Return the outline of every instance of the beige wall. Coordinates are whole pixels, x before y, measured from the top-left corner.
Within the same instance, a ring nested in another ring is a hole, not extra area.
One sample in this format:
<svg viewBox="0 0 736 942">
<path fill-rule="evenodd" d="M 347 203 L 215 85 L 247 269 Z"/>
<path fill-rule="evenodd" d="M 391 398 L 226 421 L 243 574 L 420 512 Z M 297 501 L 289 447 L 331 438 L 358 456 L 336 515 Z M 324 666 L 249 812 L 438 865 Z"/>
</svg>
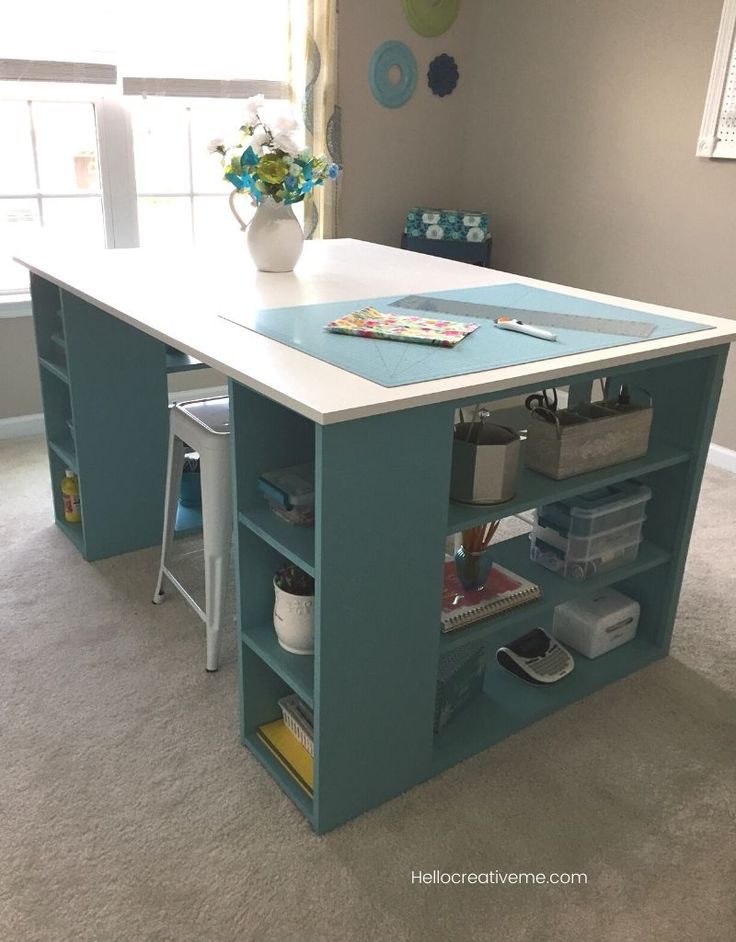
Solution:
<svg viewBox="0 0 736 942">
<path fill-rule="evenodd" d="M 41 411 L 40 389 L 35 356 L 35 344 L 32 318 L 24 318 L 0 319 L 0 419 L 14 416 L 34 414 Z"/>
<path fill-rule="evenodd" d="M 342 107 L 344 175 L 341 184 L 341 235 L 398 246 L 406 212 L 414 205 L 456 205 L 458 191 L 447 164 L 464 159 L 458 152 L 464 138 L 470 87 L 467 49 L 475 17 L 472 1 L 443 36 L 432 39 L 419 36 L 408 25 L 399 0 L 341 0 L 339 19 L 339 96 Z M 418 73 L 416 90 L 410 100 L 401 108 L 384 108 L 373 98 L 368 79 L 370 59 L 375 49 L 388 39 L 404 41 L 416 56 Z M 442 52 L 456 56 L 461 76 L 454 94 L 441 98 L 431 93 L 426 77 L 429 61 Z"/>
<path fill-rule="evenodd" d="M 706 161 L 694 156 L 723 0 L 496 0 L 473 8 L 477 22 L 466 57 L 474 64 L 467 94 L 468 138 L 475 174 L 466 176 L 454 197 L 460 204 L 476 203 L 480 192 L 494 219 L 494 267 L 605 292 L 693 310 L 736 317 L 736 161 Z M 731 358 L 714 441 L 736 450 L 736 353 Z"/>
</svg>

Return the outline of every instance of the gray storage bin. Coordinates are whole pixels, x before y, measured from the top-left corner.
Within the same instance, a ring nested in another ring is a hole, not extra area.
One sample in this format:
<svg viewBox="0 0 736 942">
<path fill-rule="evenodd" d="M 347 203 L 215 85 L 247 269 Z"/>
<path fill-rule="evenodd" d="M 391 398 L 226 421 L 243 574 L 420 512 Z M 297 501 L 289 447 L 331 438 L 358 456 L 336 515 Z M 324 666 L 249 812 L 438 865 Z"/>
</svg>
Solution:
<svg viewBox="0 0 736 942">
<path fill-rule="evenodd" d="M 624 405 L 609 402 L 587 403 L 555 412 L 540 406 L 533 410 L 528 425 L 526 452 L 526 465 L 533 470 L 558 480 L 628 461 L 645 455 L 648 448 L 653 409 L 650 396 L 646 392 L 649 401 L 645 404 L 631 402 Z"/>
</svg>

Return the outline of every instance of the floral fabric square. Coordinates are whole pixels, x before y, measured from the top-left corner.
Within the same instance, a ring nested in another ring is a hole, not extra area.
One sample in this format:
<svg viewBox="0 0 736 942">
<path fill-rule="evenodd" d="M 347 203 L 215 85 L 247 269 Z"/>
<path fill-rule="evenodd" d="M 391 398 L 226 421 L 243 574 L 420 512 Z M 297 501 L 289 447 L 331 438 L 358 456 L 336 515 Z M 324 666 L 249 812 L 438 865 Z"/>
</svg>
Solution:
<svg viewBox="0 0 736 942">
<path fill-rule="evenodd" d="M 478 324 L 426 317 L 380 312 L 371 306 L 360 310 L 352 312 L 327 324 L 326 329 L 332 332 L 372 338 L 427 344 L 446 347 L 452 347 L 478 328 Z"/>
</svg>

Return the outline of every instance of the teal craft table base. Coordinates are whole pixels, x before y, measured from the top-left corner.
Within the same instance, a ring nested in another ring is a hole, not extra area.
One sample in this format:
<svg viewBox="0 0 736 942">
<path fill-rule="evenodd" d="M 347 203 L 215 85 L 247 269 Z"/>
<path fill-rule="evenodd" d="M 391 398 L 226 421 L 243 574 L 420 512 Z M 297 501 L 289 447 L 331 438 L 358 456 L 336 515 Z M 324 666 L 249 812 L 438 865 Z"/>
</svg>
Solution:
<svg viewBox="0 0 736 942">
<path fill-rule="evenodd" d="M 470 404 L 462 400 L 326 426 L 318 425 L 236 383 L 231 385 L 237 513 L 242 739 L 321 834 L 561 708 L 657 660 L 668 652 L 695 508 L 716 407 L 727 348 L 722 347 L 608 371 L 610 376 L 648 389 L 656 402 L 651 443 L 647 457 L 559 482 L 525 470 L 516 499 L 501 508 L 477 508 L 448 502 L 454 408 Z M 526 535 L 496 545 L 497 562 L 539 583 L 543 599 L 446 637 L 439 634 L 439 618 L 445 539 L 461 529 L 631 477 L 643 479 L 653 491 L 638 560 L 583 583 L 568 582 L 531 562 Z M 538 625 L 550 629 L 554 605 L 585 594 L 610 584 L 641 602 L 641 622 L 636 640 L 594 661 L 578 656 L 574 673 L 551 688 L 533 689 L 500 669 L 491 653 L 482 694 L 435 737 L 432 731 L 438 660 L 447 651 L 485 639 L 490 651 Z M 290 655 L 277 646 L 271 624 L 273 571 L 286 560 L 296 563 L 316 578 L 316 647 L 314 658 Z M 281 715 L 276 700 L 294 690 L 315 710 L 314 796 L 309 797 L 259 742 L 257 727 Z M 263 470 L 315 460 L 317 522 L 313 531 L 290 527 L 266 509 L 256 491 L 256 479 Z M 562 377 L 557 385 L 585 386 L 594 374 Z M 524 386 L 511 392 L 520 395 L 536 388 Z"/>
<path fill-rule="evenodd" d="M 473 401 L 460 399 L 330 424 L 318 424 L 243 385 L 231 381 L 231 432 L 237 541 L 238 622 L 241 738 L 320 833 L 329 831 L 534 722 L 667 654 L 669 646 L 699 489 L 718 400 L 728 346 L 719 345 L 605 370 L 609 377 L 648 389 L 655 403 L 651 442 L 646 457 L 558 482 L 525 469 L 516 498 L 501 508 L 465 506 L 449 502 L 454 409 Z M 92 560 L 160 543 L 167 434 L 166 372 L 198 366 L 161 342 L 34 274 L 32 292 L 56 520 L 86 558 Z M 439 635 L 445 537 L 464 528 L 635 476 L 653 490 L 637 561 L 583 583 L 567 582 L 530 561 L 526 536 L 495 545 L 496 561 L 541 584 L 542 599 L 449 636 Z M 435 736 L 433 722 L 438 661 L 444 653 L 484 638 L 490 650 L 536 626 L 550 628 L 554 605 L 610 584 L 641 602 L 641 619 L 637 639 L 594 661 L 578 656 L 573 674 L 549 688 L 531 688 L 498 668 L 491 653 L 482 694 Z M 316 579 L 316 646 L 314 657 L 291 655 L 278 646 L 272 625 L 273 573 L 288 559 Z M 281 716 L 277 700 L 293 690 L 315 709 L 314 790 L 309 796 L 259 741 L 258 727 Z M 292 527 L 268 510 L 255 485 L 261 472 L 310 461 L 316 466 L 316 523 L 314 528 Z M 77 526 L 64 523 L 59 483 L 67 466 L 79 472 L 83 523 Z M 555 384 L 581 390 L 599 375 L 581 372 L 556 378 Z M 483 397 L 485 401 L 535 391 L 537 383 Z"/>
</svg>

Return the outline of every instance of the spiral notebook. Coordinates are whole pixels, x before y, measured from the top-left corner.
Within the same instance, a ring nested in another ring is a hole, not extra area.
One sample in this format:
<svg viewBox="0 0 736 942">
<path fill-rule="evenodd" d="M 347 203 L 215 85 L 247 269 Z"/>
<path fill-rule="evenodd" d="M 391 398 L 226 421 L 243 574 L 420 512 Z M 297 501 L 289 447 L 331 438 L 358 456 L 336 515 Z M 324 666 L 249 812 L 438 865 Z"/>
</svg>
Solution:
<svg viewBox="0 0 736 942">
<path fill-rule="evenodd" d="M 490 576 L 484 588 L 478 591 L 469 591 L 463 588 L 457 576 L 454 561 L 445 562 L 441 623 L 442 633 L 449 633 L 491 616 L 497 615 L 540 598 L 542 594 L 540 587 L 534 583 L 494 563 Z"/>
</svg>

